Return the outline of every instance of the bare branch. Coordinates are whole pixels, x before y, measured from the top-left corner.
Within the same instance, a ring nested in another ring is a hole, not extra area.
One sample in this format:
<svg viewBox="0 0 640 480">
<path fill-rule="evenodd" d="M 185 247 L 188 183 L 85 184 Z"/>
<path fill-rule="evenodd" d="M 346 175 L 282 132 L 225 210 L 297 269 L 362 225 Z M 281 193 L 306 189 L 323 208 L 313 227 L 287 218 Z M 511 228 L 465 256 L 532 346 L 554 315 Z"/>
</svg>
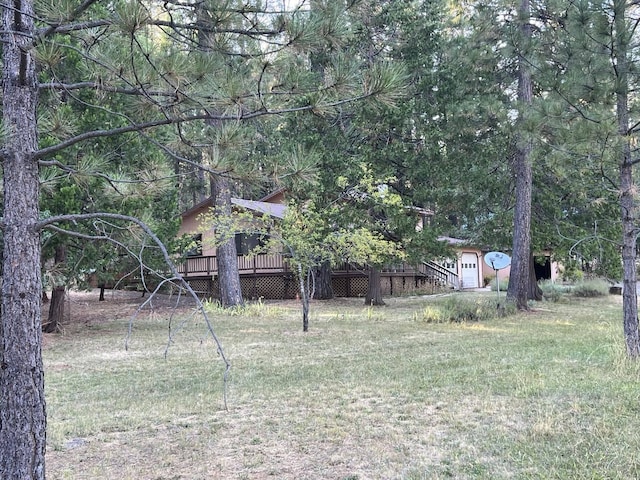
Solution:
<svg viewBox="0 0 640 480">
<path fill-rule="evenodd" d="M 181 284 L 181 288 L 185 289 L 196 302 L 207 326 L 208 331 L 215 343 L 219 354 L 225 365 L 223 394 L 225 410 L 227 407 L 227 396 L 226 392 L 228 375 L 231 365 L 225 354 L 220 341 L 205 310 L 203 305 L 195 292 L 178 271 L 162 241 L 156 236 L 149 226 L 137 218 L 127 215 L 108 213 L 91 213 L 87 214 L 74 214 L 53 216 L 43 220 L 37 224 L 38 231 L 45 228 L 86 239 L 87 235 L 63 229 L 54 224 L 61 222 L 68 222 L 75 223 L 95 219 L 105 219 L 118 220 L 132 223 L 138 226 L 153 242 L 161 251 L 165 262 L 173 277 L 164 278 L 153 294 L 157 293 L 162 285 L 168 282 L 176 281 Z M 99 235 L 92 239 L 103 239 L 119 245 L 123 245 L 107 236 Z M 140 259 L 139 255 L 133 254 L 134 258 Z M 149 303 L 150 297 L 141 307 Z M 140 308 L 134 316 L 139 313 Z"/>
</svg>

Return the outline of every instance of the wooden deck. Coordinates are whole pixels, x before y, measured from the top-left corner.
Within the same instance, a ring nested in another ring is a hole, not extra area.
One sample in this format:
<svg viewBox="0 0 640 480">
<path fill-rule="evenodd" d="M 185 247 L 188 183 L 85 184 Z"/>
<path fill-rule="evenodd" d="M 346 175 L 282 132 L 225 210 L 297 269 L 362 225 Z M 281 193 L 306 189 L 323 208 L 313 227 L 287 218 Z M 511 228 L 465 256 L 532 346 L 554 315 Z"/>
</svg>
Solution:
<svg viewBox="0 0 640 480">
<path fill-rule="evenodd" d="M 280 298 L 295 297 L 296 289 L 293 272 L 281 255 L 238 256 L 238 267 L 243 290 L 249 297 Z M 434 291 L 440 288 L 458 288 L 458 275 L 435 263 L 424 262 L 416 267 L 403 263 L 391 265 L 381 270 L 381 282 L 384 295 L 395 295 L 415 291 Z M 191 257 L 178 267 L 179 273 L 199 291 L 209 296 L 214 295 L 217 290 L 217 280 L 218 266 L 216 256 Z M 368 268 L 355 266 L 348 263 L 335 267 L 332 271 L 332 280 L 336 296 L 362 296 L 366 294 L 368 281 Z"/>
<path fill-rule="evenodd" d="M 289 273 L 290 269 L 281 255 L 255 255 L 251 256 L 238 256 L 237 258 L 240 275 L 259 274 Z M 210 277 L 216 275 L 218 271 L 217 258 L 214 256 L 203 256 L 201 257 L 188 257 L 185 262 L 178 266 L 178 270 L 181 275 L 187 279 L 191 277 Z"/>
</svg>

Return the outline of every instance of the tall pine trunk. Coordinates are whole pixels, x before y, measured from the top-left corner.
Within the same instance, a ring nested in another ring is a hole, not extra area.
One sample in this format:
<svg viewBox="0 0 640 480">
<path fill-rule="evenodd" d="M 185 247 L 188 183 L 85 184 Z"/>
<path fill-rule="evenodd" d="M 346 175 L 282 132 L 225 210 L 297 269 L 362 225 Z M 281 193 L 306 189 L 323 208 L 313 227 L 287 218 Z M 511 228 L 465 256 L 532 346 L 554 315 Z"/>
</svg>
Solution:
<svg viewBox="0 0 640 480">
<path fill-rule="evenodd" d="M 533 98 L 531 68 L 526 57 L 532 33 L 530 21 L 530 5 L 529 0 L 521 0 L 519 11 L 521 49 L 520 53 L 518 79 L 518 96 L 520 129 L 518 136 L 513 168 L 515 179 L 515 190 L 516 200 L 514 212 L 514 224 L 511 271 L 507 294 L 507 299 L 515 303 L 518 309 L 528 309 L 530 274 L 531 240 L 532 169 L 531 162 L 532 143 L 527 132 L 523 131 L 524 120 Z"/>
<path fill-rule="evenodd" d="M 230 234 L 228 239 L 218 246 L 216 252 L 221 305 L 225 307 L 242 306 L 243 302 L 237 256 L 237 250 L 234 236 Z M 214 202 L 216 214 L 228 217 L 232 214 L 231 203 L 231 192 L 228 178 L 217 175 L 214 179 Z"/>
<path fill-rule="evenodd" d="M 34 37 L 34 13 L 32 0 L 13 0 L 2 7 L 3 88 L 2 107 L 4 142 L 1 152 L 3 169 L 3 216 L 4 245 L 3 255 L 2 309 L 0 315 L 0 479 L 45 479 L 45 443 L 46 421 L 44 393 L 44 375 L 41 351 L 41 302 L 42 292 L 40 262 L 41 255 L 39 234 L 37 229 L 39 190 L 38 162 L 33 154 L 37 149 L 37 118 L 36 111 L 38 94 L 36 72 L 30 43 Z"/>
<path fill-rule="evenodd" d="M 621 137 L 620 164 L 620 201 L 622 225 L 623 297 L 623 327 L 627 353 L 632 358 L 640 357 L 640 342 L 637 299 L 636 248 L 636 188 L 633 176 L 633 161 L 629 139 L 629 115 L 628 98 L 629 94 L 628 31 L 626 24 L 626 0 L 614 0 L 615 55 L 616 73 L 616 109 L 618 128 L 618 133 Z"/>
</svg>

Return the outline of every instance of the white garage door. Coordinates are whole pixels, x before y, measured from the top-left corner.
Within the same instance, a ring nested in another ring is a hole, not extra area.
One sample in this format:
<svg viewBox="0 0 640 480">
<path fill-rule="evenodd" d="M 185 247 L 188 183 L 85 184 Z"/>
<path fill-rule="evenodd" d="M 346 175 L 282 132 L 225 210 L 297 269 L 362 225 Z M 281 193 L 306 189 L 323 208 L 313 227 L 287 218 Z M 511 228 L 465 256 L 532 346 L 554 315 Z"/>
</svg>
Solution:
<svg viewBox="0 0 640 480">
<path fill-rule="evenodd" d="M 461 272 L 462 288 L 479 288 L 478 275 L 478 256 L 474 253 L 462 253 L 461 260 Z"/>
</svg>

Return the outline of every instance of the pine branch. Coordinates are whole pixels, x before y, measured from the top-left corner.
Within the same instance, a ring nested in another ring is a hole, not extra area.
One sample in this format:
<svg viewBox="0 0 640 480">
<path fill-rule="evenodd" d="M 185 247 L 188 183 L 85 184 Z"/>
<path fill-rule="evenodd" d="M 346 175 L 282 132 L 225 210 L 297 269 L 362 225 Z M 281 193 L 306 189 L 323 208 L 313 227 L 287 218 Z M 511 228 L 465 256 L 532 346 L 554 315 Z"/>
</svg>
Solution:
<svg viewBox="0 0 640 480">
<path fill-rule="evenodd" d="M 34 39 L 34 45 L 40 43 L 41 40 L 55 33 L 59 33 L 62 23 L 56 23 L 50 25 L 48 27 L 37 32 L 37 35 Z M 77 7 L 65 21 L 71 21 L 77 18 L 94 4 L 100 0 L 85 0 L 82 4 Z M 99 26 L 98 24 L 93 26 Z M 90 28 L 85 26 L 84 28 Z"/>
<path fill-rule="evenodd" d="M 150 90 L 145 90 L 139 87 L 134 87 L 128 88 L 106 85 L 101 82 L 80 82 L 74 83 L 52 82 L 38 84 L 38 88 L 42 90 L 63 91 L 67 92 L 76 90 L 89 89 L 97 91 L 127 95 L 151 97 L 167 97 L 171 98 L 176 96 L 176 91 Z"/>
<path fill-rule="evenodd" d="M 133 123 L 129 125 L 113 129 L 88 131 L 59 143 L 36 151 L 33 155 L 33 159 L 42 159 L 74 145 L 90 139 L 110 137 L 127 133 L 140 132 L 163 126 L 184 124 L 189 122 L 205 120 L 222 122 L 227 121 L 249 120 L 268 115 L 277 115 L 316 110 L 320 108 L 333 108 L 372 97 L 380 92 L 370 91 L 364 94 L 320 105 L 309 105 L 273 110 L 269 110 L 265 108 L 247 113 L 240 112 L 236 115 L 215 115 L 207 112 L 180 117 L 166 118 L 140 123 Z"/>
</svg>

